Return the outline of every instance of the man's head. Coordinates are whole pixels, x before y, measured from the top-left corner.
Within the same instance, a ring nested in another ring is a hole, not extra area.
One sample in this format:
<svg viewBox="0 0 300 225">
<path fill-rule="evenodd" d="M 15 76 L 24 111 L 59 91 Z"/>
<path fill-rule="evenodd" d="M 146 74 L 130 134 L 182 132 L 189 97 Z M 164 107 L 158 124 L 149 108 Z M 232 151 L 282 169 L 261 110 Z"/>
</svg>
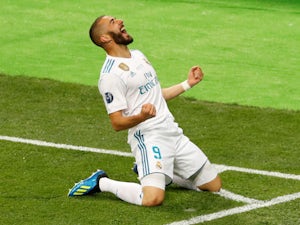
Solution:
<svg viewBox="0 0 300 225">
<path fill-rule="evenodd" d="M 128 34 L 125 28 L 122 20 L 114 18 L 115 17 L 109 16 L 99 16 L 94 22 L 91 27 L 89 32 L 92 42 L 98 46 L 102 47 L 102 48 L 106 49 L 109 44 L 126 45 L 127 45 L 133 42 L 133 38 Z"/>
</svg>

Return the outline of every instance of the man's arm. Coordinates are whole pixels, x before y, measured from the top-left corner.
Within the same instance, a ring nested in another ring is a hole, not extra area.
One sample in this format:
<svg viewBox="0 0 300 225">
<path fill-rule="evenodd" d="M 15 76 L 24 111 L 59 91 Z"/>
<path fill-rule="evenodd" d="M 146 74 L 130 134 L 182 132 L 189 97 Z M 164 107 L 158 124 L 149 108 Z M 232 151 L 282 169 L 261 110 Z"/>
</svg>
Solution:
<svg viewBox="0 0 300 225">
<path fill-rule="evenodd" d="M 163 96 L 165 99 L 167 101 L 176 97 L 184 92 L 188 89 L 199 83 L 203 78 L 204 75 L 200 67 L 198 66 L 193 66 L 190 70 L 188 74 L 188 78 L 187 80 L 183 82 L 172 86 L 167 88 L 163 88 L 162 91 Z"/>
<path fill-rule="evenodd" d="M 140 113 L 139 114 L 127 117 L 124 117 L 122 113 L 122 110 L 109 114 L 109 116 L 112 126 L 115 131 L 119 131 L 128 129 L 135 126 L 140 123 L 155 116 L 156 114 L 156 110 L 155 106 L 149 103 L 144 105 L 143 105 Z"/>
</svg>

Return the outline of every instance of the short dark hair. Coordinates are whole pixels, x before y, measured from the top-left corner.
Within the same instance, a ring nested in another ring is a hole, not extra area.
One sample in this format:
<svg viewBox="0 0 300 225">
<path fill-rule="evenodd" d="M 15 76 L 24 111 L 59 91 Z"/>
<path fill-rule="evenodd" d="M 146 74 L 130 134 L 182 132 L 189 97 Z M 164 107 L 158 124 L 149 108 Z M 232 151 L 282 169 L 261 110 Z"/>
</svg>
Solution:
<svg viewBox="0 0 300 225">
<path fill-rule="evenodd" d="M 99 16 L 93 23 L 90 28 L 89 33 L 90 38 L 92 42 L 96 45 L 100 47 L 103 47 L 101 42 L 100 42 L 98 38 L 99 38 L 100 30 L 99 23 L 101 20 L 105 15 L 101 15 L 103 16 Z"/>
</svg>

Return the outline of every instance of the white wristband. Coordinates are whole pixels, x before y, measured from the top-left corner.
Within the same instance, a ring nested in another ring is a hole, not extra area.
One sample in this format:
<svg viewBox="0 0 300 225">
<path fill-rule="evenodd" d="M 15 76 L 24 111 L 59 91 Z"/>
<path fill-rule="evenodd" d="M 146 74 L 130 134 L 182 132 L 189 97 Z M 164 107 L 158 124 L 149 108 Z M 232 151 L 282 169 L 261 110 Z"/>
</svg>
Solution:
<svg viewBox="0 0 300 225">
<path fill-rule="evenodd" d="M 187 80 L 186 80 L 182 82 L 181 85 L 185 91 L 189 90 L 191 87 L 188 82 Z"/>
</svg>

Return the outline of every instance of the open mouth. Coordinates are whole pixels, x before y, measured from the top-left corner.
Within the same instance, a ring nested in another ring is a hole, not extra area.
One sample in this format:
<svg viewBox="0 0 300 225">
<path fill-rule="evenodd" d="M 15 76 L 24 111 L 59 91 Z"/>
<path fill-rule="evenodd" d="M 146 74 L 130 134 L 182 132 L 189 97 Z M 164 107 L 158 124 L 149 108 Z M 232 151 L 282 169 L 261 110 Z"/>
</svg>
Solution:
<svg viewBox="0 0 300 225">
<path fill-rule="evenodd" d="M 127 32 L 124 26 L 121 28 L 121 32 L 123 33 L 127 33 Z"/>
</svg>

